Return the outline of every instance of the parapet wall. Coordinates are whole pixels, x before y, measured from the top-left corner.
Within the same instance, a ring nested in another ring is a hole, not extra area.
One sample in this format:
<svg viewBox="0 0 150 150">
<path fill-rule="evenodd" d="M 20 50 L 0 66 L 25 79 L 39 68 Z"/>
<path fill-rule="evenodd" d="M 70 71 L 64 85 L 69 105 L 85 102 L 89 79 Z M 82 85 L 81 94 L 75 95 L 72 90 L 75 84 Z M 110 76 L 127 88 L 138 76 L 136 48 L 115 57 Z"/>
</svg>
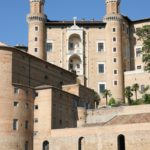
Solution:
<svg viewBox="0 0 150 150">
<path fill-rule="evenodd" d="M 115 107 L 111 107 L 101 108 L 93 110 L 91 109 L 92 110 L 87 110 L 87 114 L 86 121 L 87 124 L 102 123 L 104 123 L 110 120 L 116 116 L 125 115 L 139 114 L 144 113 L 150 113 L 150 105 L 139 105 L 137 106 L 125 106 Z"/>
</svg>

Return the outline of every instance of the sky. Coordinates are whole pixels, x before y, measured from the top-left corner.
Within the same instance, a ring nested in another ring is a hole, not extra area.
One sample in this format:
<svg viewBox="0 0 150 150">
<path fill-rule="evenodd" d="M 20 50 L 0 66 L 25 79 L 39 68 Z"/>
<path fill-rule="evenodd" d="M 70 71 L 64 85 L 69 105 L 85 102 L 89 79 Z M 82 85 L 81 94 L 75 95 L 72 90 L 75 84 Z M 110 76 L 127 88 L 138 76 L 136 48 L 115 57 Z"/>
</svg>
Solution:
<svg viewBox="0 0 150 150">
<path fill-rule="evenodd" d="M 29 0 L 0 0 L 0 41 L 13 46 L 17 44 L 20 44 L 27 45 L 28 35 L 28 26 L 26 20 L 26 16 L 29 12 Z M 74 16 L 75 18 L 76 16 L 79 20 L 84 18 L 86 20 L 94 19 L 97 20 L 102 20 L 102 19 L 105 14 L 105 0 L 45 0 L 45 13 L 48 17 L 49 20 L 72 20 Z M 121 4 L 120 8 L 123 15 L 127 16 L 132 20 L 136 20 L 146 18 L 150 18 L 150 0 L 121 0 Z"/>
</svg>

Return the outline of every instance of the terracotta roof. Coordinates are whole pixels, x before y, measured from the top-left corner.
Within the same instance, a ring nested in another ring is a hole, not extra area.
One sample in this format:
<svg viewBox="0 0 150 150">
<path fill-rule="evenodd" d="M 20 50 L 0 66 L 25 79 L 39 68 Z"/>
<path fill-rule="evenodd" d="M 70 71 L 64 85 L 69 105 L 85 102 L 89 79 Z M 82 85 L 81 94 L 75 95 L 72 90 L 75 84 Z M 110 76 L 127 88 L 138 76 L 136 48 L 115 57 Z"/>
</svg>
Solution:
<svg viewBox="0 0 150 150">
<path fill-rule="evenodd" d="M 150 122 L 150 113 L 141 113 L 143 114 L 139 114 L 127 115 L 123 115 L 114 117 L 114 118 L 106 123 L 104 124 L 107 125 L 115 125 L 124 124 L 128 124 L 143 123 Z"/>
</svg>

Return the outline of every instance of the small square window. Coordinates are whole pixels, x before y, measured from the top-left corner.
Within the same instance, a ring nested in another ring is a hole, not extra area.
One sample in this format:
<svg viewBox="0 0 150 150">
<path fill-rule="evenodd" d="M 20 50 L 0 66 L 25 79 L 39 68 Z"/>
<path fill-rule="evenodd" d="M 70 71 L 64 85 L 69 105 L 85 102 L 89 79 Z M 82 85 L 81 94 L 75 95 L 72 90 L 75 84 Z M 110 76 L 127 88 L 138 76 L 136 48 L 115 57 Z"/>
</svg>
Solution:
<svg viewBox="0 0 150 150">
<path fill-rule="evenodd" d="M 35 37 L 35 41 L 38 41 L 38 39 L 39 38 Z"/>
<path fill-rule="evenodd" d="M 114 70 L 114 74 L 117 74 L 117 70 Z"/>
<path fill-rule="evenodd" d="M 34 122 L 37 123 L 38 122 L 38 118 L 34 118 Z"/>
<path fill-rule="evenodd" d="M 38 105 L 36 105 L 35 104 L 34 109 L 38 109 Z"/>
<path fill-rule="evenodd" d="M 113 28 L 113 32 L 116 32 L 116 28 Z"/>
<path fill-rule="evenodd" d="M 115 46 L 113 49 L 113 52 L 116 52 L 117 50 Z"/>
<path fill-rule="evenodd" d="M 116 63 L 117 62 L 117 58 L 113 58 L 113 62 Z"/>
<path fill-rule="evenodd" d="M 37 52 L 38 50 L 38 48 L 35 48 L 34 51 Z"/>
<path fill-rule="evenodd" d="M 115 79 L 114 84 L 115 86 L 119 84 L 118 83 Z"/>
<path fill-rule="evenodd" d="M 116 42 L 116 37 L 113 37 L 113 42 Z"/>
<path fill-rule="evenodd" d="M 38 26 L 36 26 L 35 29 L 35 31 L 38 31 Z"/>
<path fill-rule="evenodd" d="M 13 107 L 18 107 L 19 106 L 19 102 L 17 102 L 15 101 L 13 105 L 15 106 Z"/>
</svg>

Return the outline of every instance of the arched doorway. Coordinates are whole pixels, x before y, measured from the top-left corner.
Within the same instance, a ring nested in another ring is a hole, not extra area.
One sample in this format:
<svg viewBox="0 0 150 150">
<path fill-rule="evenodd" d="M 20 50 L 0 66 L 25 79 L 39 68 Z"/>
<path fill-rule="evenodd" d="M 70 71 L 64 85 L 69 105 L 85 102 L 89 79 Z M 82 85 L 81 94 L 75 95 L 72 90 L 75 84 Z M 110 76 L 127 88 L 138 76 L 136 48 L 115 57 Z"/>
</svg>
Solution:
<svg viewBox="0 0 150 150">
<path fill-rule="evenodd" d="M 41 150 L 49 150 L 49 142 L 48 141 L 44 141 L 43 144 L 43 149 Z"/>
<path fill-rule="evenodd" d="M 84 142 L 84 137 L 80 137 L 78 141 L 78 150 L 83 150 Z"/>
<path fill-rule="evenodd" d="M 118 144 L 118 150 L 125 150 L 125 136 L 121 134 L 122 135 L 119 135 L 117 140 Z"/>
</svg>

